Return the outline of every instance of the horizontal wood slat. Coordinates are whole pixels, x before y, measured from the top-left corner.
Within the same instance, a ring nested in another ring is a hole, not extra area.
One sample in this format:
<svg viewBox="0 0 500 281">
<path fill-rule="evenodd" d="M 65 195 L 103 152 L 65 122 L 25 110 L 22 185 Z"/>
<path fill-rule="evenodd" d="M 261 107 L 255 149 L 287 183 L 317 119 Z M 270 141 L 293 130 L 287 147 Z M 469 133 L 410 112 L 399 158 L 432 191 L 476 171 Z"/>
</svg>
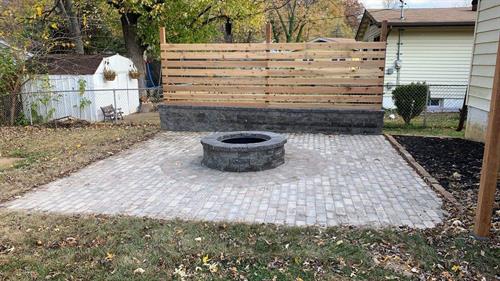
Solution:
<svg viewBox="0 0 500 281">
<path fill-rule="evenodd" d="M 336 108 L 381 109 L 386 42 L 354 42 L 352 43 L 261 43 L 239 44 L 161 44 L 162 73 L 165 101 L 170 104 L 224 106 L 301 108 Z"/>
<path fill-rule="evenodd" d="M 161 44 L 161 50 L 176 51 L 252 51 L 275 50 L 298 50 L 313 49 L 328 50 L 351 49 L 386 49 L 386 42 L 353 42 L 351 43 L 268 43 L 270 44 L 262 43 L 246 43 L 228 44 L 224 43 L 218 44 Z"/>
<path fill-rule="evenodd" d="M 341 52 L 319 51 L 313 52 L 309 51 L 303 52 L 299 52 L 276 53 L 262 52 L 255 53 L 249 52 L 166 52 L 162 55 L 168 60 L 204 59 L 222 60 L 231 59 L 235 60 L 248 59 L 266 60 L 269 59 L 329 59 L 334 58 L 338 59 L 355 58 L 361 59 L 366 58 L 371 58 L 382 59 L 385 57 L 379 53 L 381 52 Z"/>
<path fill-rule="evenodd" d="M 368 76 L 375 78 L 383 76 L 383 70 L 378 68 L 368 68 L 364 69 L 348 68 L 332 68 L 328 69 L 254 69 L 163 69 L 163 75 L 168 76 L 201 76 L 205 77 L 220 76 L 228 76 L 232 77 L 237 76 L 290 76 L 294 77 L 299 76 L 310 76 L 314 77 L 327 76 L 336 76 L 334 78 L 343 78 L 357 76 Z"/>
<path fill-rule="evenodd" d="M 325 94 L 345 94 L 356 93 L 375 94 L 379 94 L 383 87 L 336 87 L 314 86 L 208 86 L 204 85 L 200 86 L 194 86 L 164 85 L 163 90 L 169 92 L 181 91 L 202 92 L 206 91 L 221 92 L 257 92 L 280 93 L 291 93 L 289 94 L 298 93 Z"/>
<path fill-rule="evenodd" d="M 386 62 L 382 60 L 374 60 L 370 61 L 167 61 L 166 68 L 171 69 L 182 67 L 184 68 L 188 67 L 205 68 L 228 67 L 234 67 L 238 68 L 249 67 L 259 67 L 282 68 L 298 67 L 319 68 L 354 67 L 362 67 L 366 66 L 383 67 Z"/>
<path fill-rule="evenodd" d="M 262 85 L 267 83 L 269 85 L 329 85 L 336 84 L 340 86 L 349 85 L 383 85 L 383 79 L 381 78 L 370 79 L 358 78 L 301 78 L 297 77 L 285 78 L 279 78 L 253 77 L 249 78 L 245 77 L 201 77 L 197 76 L 189 77 L 173 77 L 165 76 L 165 84 L 181 84 L 204 85 Z"/>
<path fill-rule="evenodd" d="M 209 101 L 233 99 L 238 100 L 252 100 L 275 101 L 279 101 L 288 102 L 292 101 L 311 102 L 331 102 L 344 103 L 348 102 L 365 103 L 375 103 L 380 101 L 380 97 L 376 96 L 356 95 L 302 95 L 268 94 L 222 94 L 200 93 L 192 94 L 180 92 L 175 93 L 170 93 L 165 95 L 166 99 L 171 100 L 188 100 Z"/>
<path fill-rule="evenodd" d="M 259 101 L 255 102 L 239 101 L 234 101 L 219 101 L 215 102 L 193 101 L 168 101 L 168 104 L 175 105 L 200 106 L 210 106 L 233 107 L 244 107 L 267 108 L 323 108 L 346 109 L 368 109 L 375 110 L 380 109 L 380 104 L 342 104 L 320 103 L 263 103 Z"/>
</svg>

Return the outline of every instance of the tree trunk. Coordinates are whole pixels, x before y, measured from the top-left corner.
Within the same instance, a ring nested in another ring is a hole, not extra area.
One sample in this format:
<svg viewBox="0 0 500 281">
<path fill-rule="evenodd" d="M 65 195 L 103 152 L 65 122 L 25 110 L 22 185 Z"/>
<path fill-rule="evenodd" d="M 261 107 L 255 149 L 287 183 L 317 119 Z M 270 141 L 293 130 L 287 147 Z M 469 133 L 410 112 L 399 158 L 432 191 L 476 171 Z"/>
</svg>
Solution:
<svg viewBox="0 0 500 281">
<path fill-rule="evenodd" d="M 19 102 L 21 102 L 20 97 L 22 86 L 20 79 L 21 76 L 17 76 L 15 81 L 12 82 L 11 90 L 11 94 L 10 115 L 10 119 L 9 121 L 10 125 L 14 125 L 19 112 L 20 107 L 19 106 Z"/>
<path fill-rule="evenodd" d="M 138 80 L 138 88 L 145 88 L 145 75 L 146 71 L 145 62 L 143 56 L 145 49 L 145 47 L 140 44 L 137 31 L 137 25 L 138 19 L 140 15 L 138 14 L 127 13 L 121 15 L 121 20 L 123 35 L 128 56 L 132 61 L 137 69 L 140 73 L 140 77 Z"/>
<path fill-rule="evenodd" d="M 295 42 L 301 42 L 302 40 L 302 36 L 303 30 L 306 24 L 304 23 L 300 25 L 299 30 L 297 34 Z"/>
<path fill-rule="evenodd" d="M 279 43 L 280 41 L 280 33 L 278 29 L 275 25 L 275 22 L 274 21 L 270 21 L 272 27 L 272 31 L 273 37 L 275 43 Z"/>
<path fill-rule="evenodd" d="M 81 33 L 81 29 L 79 21 L 74 11 L 73 6 L 73 0 L 60 0 L 58 3 L 64 15 L 69 22 L 69 26 L 72 38 L 72 40 L 75 45 L 75 53 L 84 55 L 84 46 Z"/>
<path fill-rule="evenodd" d="M 247 35 L 246 41 L 244 42 L 249 43 L 253 42 L 252 41 L 253 36 L 253 32 L 251 31 L 249 31 Z"/>
<path fill-rule="evenodd" d="M 10 110 L 10 118 L 9 123 L 12 127 L 15 124 L 17 108 L 17 93 L 13 92 L 11 93 Z"/>
<path fill-rule="evenodd" d="M 225 23 L 224 30 L 224 38 L 226 43 L 233 43 L 232 25 L 232 23 L 231 19 L 227 18 Z"/>
</svg>

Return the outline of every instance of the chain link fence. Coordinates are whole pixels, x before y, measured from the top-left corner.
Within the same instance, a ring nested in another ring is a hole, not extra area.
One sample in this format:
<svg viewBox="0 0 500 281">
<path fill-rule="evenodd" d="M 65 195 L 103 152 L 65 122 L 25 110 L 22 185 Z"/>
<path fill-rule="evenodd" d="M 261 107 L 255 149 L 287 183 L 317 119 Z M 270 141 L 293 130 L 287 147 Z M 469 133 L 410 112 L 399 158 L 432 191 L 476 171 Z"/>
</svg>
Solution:
<svg viewBox="0 0 500 281">
<path fill-rule="evenodd" d="M 43 91 L 14 94 L 0 94 L 0 125 L 26 125 L 41 124 L 60 119 L 69 118 L 73 118 L 86 120 L 90 122 L 102 121 L 105 119 L 106 109 L 112 108 L 113 116 L 106 118 L 112 121 L 117 121 L 120 114 L 125 116 L 139 111 L 141 106 L 147 106 L 154 110 L 155 105 L 163 100 L 163 95 L 161 86 L 154 88 L 128 89 L 87 89 L 83 91 L 76 90 L 60 91 Z"/>
<path fill-rule="evenodd" d="M 82 92 L 77 90 L 65 91 L 56 91 L 34 92 L 15 94 L 0 94 L 0 125 L 25 125 L 45 123 L 55 119 L 70 117 L 87 120 L 92 122 L 104 120 L 104 116 L 101 107 L 111 106 L 126 115 L 137 112 L 142 103 L 154 109 L 154 105 L 162 101 L 164 95 L 160 86 L 156 88 L 132 89 L 87 89 Z M 383 97 L 383 107 L 385 111 L 384 126 L 387 129 L 437 128 L 456 129 L 458 126 L 467 90 L 467 85 L 442 85 L 408 84 L 390 88 L 385 85 L 385 93 Z"/>
<path fill-rule="evenodd" d="M 383 101 L 383 107 L 385 111 L 384 122 L 385 129 L 402 128 L 433 128 L 454 129 L 458 128 L 462 111 L 464 107 L 464 101 L 467 93 L 468 85 L 449 85 L 407 84 L 394 87 L 388 89 L 386 85 Z"/>
</svg>

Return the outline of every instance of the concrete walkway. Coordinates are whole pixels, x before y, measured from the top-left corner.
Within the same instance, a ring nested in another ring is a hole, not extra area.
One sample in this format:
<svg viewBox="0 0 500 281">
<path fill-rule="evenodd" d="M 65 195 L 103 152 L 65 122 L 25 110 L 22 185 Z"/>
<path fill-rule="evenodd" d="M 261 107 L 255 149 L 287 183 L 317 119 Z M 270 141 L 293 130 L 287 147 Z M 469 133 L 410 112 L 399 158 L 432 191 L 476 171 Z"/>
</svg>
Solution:
<svg viewBox="0 0 500 281">
<path fill-rule="evenodd" d="M 159 218 L 170 218 L 257 223 L 263 222 L 301 226 L 312 225 L 332 226 L 341 224 L 370 226 L 401 225 L 423 228 L 433 226 L 442 220 L 441 200 L 407 164 L 382 136 L 302 134 L 290 134 L 286 149 L 286 163 L 276 169 L 253 173 L 234 173 L 211 170 L 201 165 L 202 150 L 199 139 L 207 133 L 163 132 L 153 139 L 124 152 L 93 164 L 65 178 L 58 180 L 7 204 L 7 208 L 66 213 L 85 213 L 118 214 Z"/>
</svg>

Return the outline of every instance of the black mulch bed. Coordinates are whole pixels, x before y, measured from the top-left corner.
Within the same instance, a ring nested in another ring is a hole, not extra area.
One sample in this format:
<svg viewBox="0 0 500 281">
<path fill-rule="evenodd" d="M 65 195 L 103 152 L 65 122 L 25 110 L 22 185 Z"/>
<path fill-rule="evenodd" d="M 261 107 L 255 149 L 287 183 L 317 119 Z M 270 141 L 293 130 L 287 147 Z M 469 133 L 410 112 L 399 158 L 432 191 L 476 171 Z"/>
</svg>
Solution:
<svg viewBox="0 0 500 281">
<path fill-rule="evenodd" d="M 414 157 L 416 161 L 426 169 L 442 186 L 453 194 L 455 198 L 465 204 L 475 204 L 474 200 L 477 200 L 477 193 L 479 186 L 481 168 L 484 149 L 484 144 L 463 139 L 431 137 L 405 136 L 394 136 L 399 143 Z M 499 210 L 500 191 L 498 193 L 499 183 L 496 194 L 495 212 Z M 494 215 L 494 221 L 498 221 L 499 217 Z"/>
<path fill-rule="evenodd" d="M 484 144 L 463 139 L 410 136 L 394 136 L 399 143 L 404 146 L 407 151 L 434 177 L 438 180 L 443 187 L 448 190 L 453 189 L 465 189 L 476 188 L 479 183 L 484 149 Z"/>
</svg>

